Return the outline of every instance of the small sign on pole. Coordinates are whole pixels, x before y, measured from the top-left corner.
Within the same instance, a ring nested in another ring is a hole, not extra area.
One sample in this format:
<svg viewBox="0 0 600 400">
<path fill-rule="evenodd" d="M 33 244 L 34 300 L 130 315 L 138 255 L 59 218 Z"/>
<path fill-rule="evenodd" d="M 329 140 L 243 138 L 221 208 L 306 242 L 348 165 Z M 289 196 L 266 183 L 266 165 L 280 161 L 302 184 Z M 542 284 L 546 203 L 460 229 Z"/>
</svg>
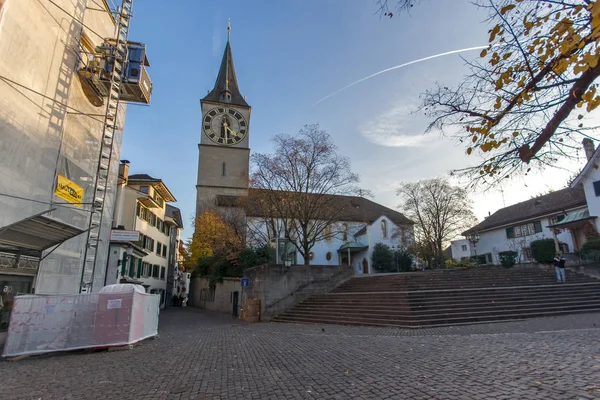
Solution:
<svg viewBox="0 0 600 400">
<path fill-rule="evenodd" d="M 249 285 L 249 278 L 245 277 L 243 278 L 241 278 L 241 287 L 248 287 Z"/>
</svg>

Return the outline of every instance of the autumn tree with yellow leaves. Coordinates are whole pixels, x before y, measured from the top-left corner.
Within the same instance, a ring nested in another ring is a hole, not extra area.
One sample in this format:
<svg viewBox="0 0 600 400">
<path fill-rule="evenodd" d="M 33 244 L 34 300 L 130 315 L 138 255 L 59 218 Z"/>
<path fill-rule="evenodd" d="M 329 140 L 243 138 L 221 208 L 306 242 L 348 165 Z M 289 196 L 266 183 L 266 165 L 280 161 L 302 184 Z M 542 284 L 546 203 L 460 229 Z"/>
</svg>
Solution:
<svg viewBox="0 0 600 400">
<path fill-rule="evenodd" d="M 219 256 L 226 257 L 240 251 L 242 244 L 239 237 L 235 232 L 233 227 L 214 209 L 206 209 L 199 214 L 195 219 L 195 230 L 192 239 L 188 244 L 187 253 L 188 255 L 184 262 L 186 268 L 193 269 L 197 267 L 199 259 Z"/>
<path fill-rule="evenodd" d="M 475 61 L 467 62 L 470 72 L 458 87 L 452 88 L 441 85 L 427 91 L 423 97 L 422 111 L 433 120 L 428 129 L 437 129 L 449 136 L 457 137 L 465 146 L 466 154 L 483 156 L 474 167 L 459 171 L 481 181 L 492 183 L 517 173 L 527 173 L 533 168 L 555 165 L 558 160 L 576 156 L 582 139 L 590 136 L 595 128 L 588 117 L 600 104 L 597 79 L 600 75 L 600 4 L 594 0 L 478 0 L 475 4 L 488 10 L 492 27 L 489 32 L 489 44 Z M 383 14 L 392 18 L 394 12 L 407 11 L 420 0 L 399 0 L 392 11 L 386 0 L 378 2 Z"/>
</svg>

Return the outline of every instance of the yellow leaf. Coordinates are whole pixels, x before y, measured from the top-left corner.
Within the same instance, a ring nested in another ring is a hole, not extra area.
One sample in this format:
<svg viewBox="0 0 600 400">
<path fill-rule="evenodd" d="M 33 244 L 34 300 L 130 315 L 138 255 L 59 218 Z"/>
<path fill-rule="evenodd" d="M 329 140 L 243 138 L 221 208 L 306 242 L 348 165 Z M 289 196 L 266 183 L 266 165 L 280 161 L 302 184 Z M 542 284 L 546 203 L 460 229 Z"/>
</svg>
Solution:
<svg viewBox="0 0 600 400">
<path fill-rule="evenodd" d="M 468 156 L 469 155 L 472 153 L 472 149 L 473 148 L 469 147 L 466 152 Z"/>
<path fill-rule="evenodd" d="M 515 8 L 516 7 L 513 3 L 502 8 L 500 12 L 502 14 L 500 15 L 504 15 L 507 12 Z"/>
<path fill-rule="evenodd" d="M 486 56 L 487 54 L 487 49 L 485 49 L 480 53 L 480 57 L 482 57 L 482 58 Z"/>
<path fill-rule="evenodd" d="M 513 132 L 513 137 L 515 137 L 519 136 L 519 132 L 515 132 L 517 131 Z"/>
</svg>

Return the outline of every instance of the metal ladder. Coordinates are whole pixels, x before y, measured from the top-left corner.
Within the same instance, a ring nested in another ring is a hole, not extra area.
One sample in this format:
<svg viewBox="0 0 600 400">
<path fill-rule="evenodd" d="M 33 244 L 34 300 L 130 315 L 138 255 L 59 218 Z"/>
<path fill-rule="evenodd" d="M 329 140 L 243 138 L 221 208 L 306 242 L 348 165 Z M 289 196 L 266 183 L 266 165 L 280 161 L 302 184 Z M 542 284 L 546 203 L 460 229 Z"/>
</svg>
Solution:
<svg viewBox="0 0 600 400">
<path fill-rule="evenodd" d="M 110 76 L 110 82 L 103 125 L 102 139 L 100 143 L 100 151 L 97 170 L 95 178 L 93 202 L 88 230 L 88 234 L 84 257 L 84 261 L 80 284 L 80 292 L 87 292 L 92 290 L 96 266 L 96 262 L 100 240 L 100 233 L 108 184 L 110 166 L 112 158 L 114 133 L 117 128 L 117 120 L 123 72 L 127 58 L 127 45 L 133 0 L 122 0 L 122 4 L 115 17 L 117 23 L 116 38 L 112 52 L 109 56 L 113 62 L 113 66 Z"/>
</svg>

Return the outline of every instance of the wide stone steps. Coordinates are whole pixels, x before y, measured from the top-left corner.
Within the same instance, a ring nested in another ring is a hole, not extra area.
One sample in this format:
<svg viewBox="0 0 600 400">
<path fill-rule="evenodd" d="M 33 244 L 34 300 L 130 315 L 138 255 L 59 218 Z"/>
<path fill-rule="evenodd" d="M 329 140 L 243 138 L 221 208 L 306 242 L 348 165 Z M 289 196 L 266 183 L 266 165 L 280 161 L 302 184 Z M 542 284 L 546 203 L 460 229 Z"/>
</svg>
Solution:
<svg viewBox="0 0 600 400">
<path fill-rule="evenodd" d="M 583 275 L 572 273 L 568 274 L 569 283 L 557 284 L 553 278 L 552 271 L 535 268 L 523 268 L 516 270 L 489 268 L 488 270 L 431 272 L 388 275 L 364 278 L 353 278 L 329 294 L 313 296 L 277 317 L 275 321 L 294 323 L 304 323 L 388 326 L 413 328 L 502 321 L 553 315 L 600 311 L 600 281 Z M 417 290 L 411 287 L 417 280 L 421 287 Z M 478 273 L 482 275 L 484 279 L 479 279 Z"/>
</svg>

